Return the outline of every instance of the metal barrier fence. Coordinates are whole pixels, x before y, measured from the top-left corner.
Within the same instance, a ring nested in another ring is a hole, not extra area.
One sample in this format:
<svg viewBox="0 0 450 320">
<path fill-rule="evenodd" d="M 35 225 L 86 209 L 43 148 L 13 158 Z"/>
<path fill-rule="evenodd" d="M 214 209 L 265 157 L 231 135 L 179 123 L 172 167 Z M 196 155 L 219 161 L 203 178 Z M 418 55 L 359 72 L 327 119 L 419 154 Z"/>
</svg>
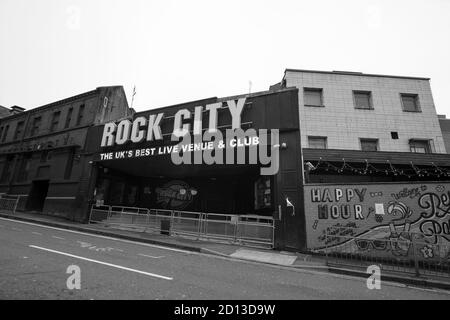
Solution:
<svg viewBox="0 0 450 320">
<path fill-rule="evenodd" d="M 159 232 L 163 234 L 194 237 L 198 239 L 204 239 L 259 246 L 263 246 L 273 248 L 274 242 L 274 227 L 273 218 L 269 217 L 252 215 L 233 215 L 172 210 L 153 209 L 111 206 L 97 206 L 93 205 L 91 209 L 89 223 L 101 223 L 118 227 L 144 232 Z"/>
<path fill-rule="evenodd" d="M 370 265 L 378 265 L 383 270 L 398 272 L 419 276 L 420 275 L 450 278 L 450 243 L 443 237 L 438 235 L 431 238 L 426 234 L 414 232 L 396 232 L 392 235 L 378 238 L 370 238 L 367 236 L 351 236 L 350 228 L 346 227 L 330 227 L 326 232 L 325 247 L 322 251 L 326 256 L 328 266 L 329 265 L 366 268 Z"/>
<path fill-rule="evenodd" d="M 3 194 L 0 197 L 0 211 L 5 211 L 10 212 L 14 214 L 16 212 L 18 204 L 20 200 L 20 197 L 18 196 L 14 196 Z"/>
</svg>

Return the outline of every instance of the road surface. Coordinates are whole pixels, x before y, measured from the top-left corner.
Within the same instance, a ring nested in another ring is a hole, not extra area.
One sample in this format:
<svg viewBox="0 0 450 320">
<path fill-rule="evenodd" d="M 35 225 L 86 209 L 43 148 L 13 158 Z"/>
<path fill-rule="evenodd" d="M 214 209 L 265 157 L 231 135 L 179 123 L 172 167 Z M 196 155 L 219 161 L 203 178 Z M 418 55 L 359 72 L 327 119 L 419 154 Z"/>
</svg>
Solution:
<svg viewBox="0 0 450 320">
<path fill-rule="evenodd" d="M 251 263 L 215 256 L 88 234 L 0 218 L 0 299 L 177 299 L 216 299 L 220 300 L 243 299 L 260 299 L 264 300 L 283 299 L 450 299 L 450 291 L 416 288 L 382 281 L 381 290 L 369 290 L 366 285 L 366 279 L 313 271 L 297 271 L 256 263 Z M 66 282 L 73 273 L 67 273 L 69 267 L 74 265 L 80 268 L 80 289 L 69 289 Z"/>
</svg>

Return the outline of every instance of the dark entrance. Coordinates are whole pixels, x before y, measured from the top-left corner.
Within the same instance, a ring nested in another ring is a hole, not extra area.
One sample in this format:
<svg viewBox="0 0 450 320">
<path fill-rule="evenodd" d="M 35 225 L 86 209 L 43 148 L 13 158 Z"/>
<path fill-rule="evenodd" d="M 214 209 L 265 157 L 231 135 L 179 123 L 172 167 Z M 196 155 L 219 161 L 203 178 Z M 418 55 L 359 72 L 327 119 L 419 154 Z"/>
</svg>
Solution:
<svg viewBox="0 0 450 320">
<path fill-rule="evenodd" d="M 27 203 L 26 208 L 29 211 L 37 211 L 42 212 L 44 205 L 45 199 L 46 199 L 49 186 L 49 181 L 47 180 L 43 180 L 45 181 L 34 181 L 32 182 L 32 186 L 29 194 Z"/>
</svg>

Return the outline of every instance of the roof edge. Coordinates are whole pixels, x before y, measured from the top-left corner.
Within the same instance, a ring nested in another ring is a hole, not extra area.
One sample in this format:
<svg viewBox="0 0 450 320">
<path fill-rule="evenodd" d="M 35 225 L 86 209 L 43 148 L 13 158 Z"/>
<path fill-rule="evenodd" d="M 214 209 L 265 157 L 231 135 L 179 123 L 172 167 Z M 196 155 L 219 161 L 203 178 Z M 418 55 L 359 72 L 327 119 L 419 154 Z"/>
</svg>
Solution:
<svg viewBox="0 0 450 320">
<path fill-rule="evenodd" d="M 424 77 L 402 76 L 391 75 L 377 74 L 368 74 L 360 72 L 342 71 L 327 71 L 313 70 L 299 69 L 295 69 L 287 68 L 284 73 L 291 72 L 317 73 L 325 74 L 346 75 L 358 76 L 375 77 L 393 78 L 408 79 L 423 80 L 428 81 L 432 78 Z"/>
</svg>

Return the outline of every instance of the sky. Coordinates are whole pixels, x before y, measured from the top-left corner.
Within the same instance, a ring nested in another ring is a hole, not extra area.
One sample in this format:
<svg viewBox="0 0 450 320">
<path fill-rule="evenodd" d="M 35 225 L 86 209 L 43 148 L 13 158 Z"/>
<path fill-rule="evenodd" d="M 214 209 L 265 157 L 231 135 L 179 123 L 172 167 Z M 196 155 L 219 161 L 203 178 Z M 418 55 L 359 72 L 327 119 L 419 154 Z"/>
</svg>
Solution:
<svg viewBox="0 0 450 320">
<path fill-rule="evenodd" d="M 450 115 L 450 0 L 390 0 L 386 1 L 366 0 L 318 0 L 313 1 L 289 0 L 266 1 L 262 0 L 190 1 L 109 0 L 0 0 L 0 105 L 8 107 L 16 105 L 29 109 L 108 85 L 123 85 L 130 103 L 134 85 L 136 91 L 133 107 L 139 111 L 216 96 L 221 97 L 265 90 L 282 79 L 285 69 L 342 70 L 381 74 L 430 77 L 437 113 Z"/>
</svg>

